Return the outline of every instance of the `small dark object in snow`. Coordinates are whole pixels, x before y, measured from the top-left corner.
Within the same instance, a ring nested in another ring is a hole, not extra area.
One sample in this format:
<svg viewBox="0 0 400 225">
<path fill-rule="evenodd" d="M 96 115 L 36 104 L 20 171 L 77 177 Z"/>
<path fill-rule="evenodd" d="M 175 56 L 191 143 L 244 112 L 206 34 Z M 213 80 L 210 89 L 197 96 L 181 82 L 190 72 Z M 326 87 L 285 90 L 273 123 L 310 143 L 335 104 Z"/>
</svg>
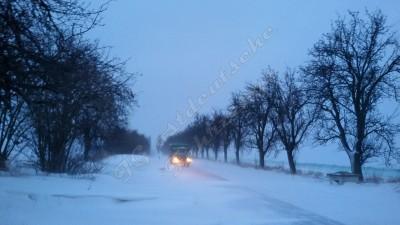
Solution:
<svg viewBox="0 0 400 225">
<path fill-rule="evenodd" d="M 360 176 L 356 174 L 344 171 L 340 171 L 338 172 L 327 174 L 327 176 L 330 180 L 331 184 L 332 182 L 336 182 L 338 184 L 343 184 L 346 182 L 352 182 L 359 183 L 360 181 Z"/>
</svg>

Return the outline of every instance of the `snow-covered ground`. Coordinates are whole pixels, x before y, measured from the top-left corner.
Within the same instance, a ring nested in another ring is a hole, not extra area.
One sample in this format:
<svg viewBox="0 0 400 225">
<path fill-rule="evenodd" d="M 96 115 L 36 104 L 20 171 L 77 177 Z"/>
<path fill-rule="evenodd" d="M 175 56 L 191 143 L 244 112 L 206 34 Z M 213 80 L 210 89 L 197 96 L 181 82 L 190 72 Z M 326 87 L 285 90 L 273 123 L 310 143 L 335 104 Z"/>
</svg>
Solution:
<svg viewBox="0 0 400 225">
<path fill-rule="evenodd" d="M 335 150 L 335 145 L 316 147 L 309 144 L 302 147 L 301 151 L 295 155 L 297 169 L 303 172 L 311 172 L 330 173 L 340 171 L 346 171 L 351 172 L 349 160 L 344 151 Z M 400 179 L 400 162 L 394 162 L 390 165 L 385 164 L 384 159 L 375 158 L 367 163 L 363 166 L 363 173 L 364 177 L 374 179 L 378 177 L 387 181 Z M 289 166 L 287 160 L 287 156 L 284 151 L 280 151 L 277 155 L 276 152 L 269 153 L 266 158 L 266 165 L 270 167 L 280 167 L 288 170 Z M 258 153 L 256 149 L 245 149 L 240 156 L 243 163 L 255 166 L 258 165 Z M 228 158 L 229 162 L 235 162 L 235 158 L 234 149 L 229 149 L 228 154 Z M 223 153 L 219 151 L 219 161 L 223 161 Z M 213 152 L 210 158 L 214 157 Z"/>
<path fill-rule="evenodd" d="M 195 160 L 191 168 L 170 168 L 165 158 L 134 156 L 115 156 L 104 160 L 104 171 L 91 177 L 72 177 L 64 175 L 54 175 L 44 176 L 30 175 L 10 176 L 4 173 L 0 178 L 0 225 L 71 225 L 101 224 L 136 225 L 158 224 L 179 225 L 214 225 L 218 224 L 229 225 L 296 224 L 313 225 L 324 224 L 337 225 L 341 224 L 356 225 L 400 225 L 400 188 L 394 184 L 357 184 L 331 185 L 328 181 L 298 176 L 292 176 L 281 173 L 240 167 L 234 165 L 202 160 Z"/>
</svg>

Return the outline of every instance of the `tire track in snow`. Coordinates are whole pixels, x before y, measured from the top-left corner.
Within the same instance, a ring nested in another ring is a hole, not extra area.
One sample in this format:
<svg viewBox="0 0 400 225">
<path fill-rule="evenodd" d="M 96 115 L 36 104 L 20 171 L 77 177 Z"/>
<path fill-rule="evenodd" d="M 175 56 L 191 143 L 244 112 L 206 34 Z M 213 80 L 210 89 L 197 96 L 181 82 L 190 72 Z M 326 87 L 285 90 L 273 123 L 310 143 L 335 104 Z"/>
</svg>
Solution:
<svg viewBox="0 0 400 225">
<path fill-rule="evenodd" d="M 290 203 L 270 197 L 264 194 L 254 190 L 248 187 L 237 185 L 226 184 L 218 186 L 226 189 L 233 189 L 242 191 L 254 195 L 257 200 L 261 199 L 264 203 L 266 207 L 270 210 L 274 211 L 287 219 L 280 221 L 270 221 L 264 224 L 280 224 L 303 225 L 345 225 L 342 223 L 334 220 L 317 214 L 301 208 L 294 205 Z"/>
</svg>

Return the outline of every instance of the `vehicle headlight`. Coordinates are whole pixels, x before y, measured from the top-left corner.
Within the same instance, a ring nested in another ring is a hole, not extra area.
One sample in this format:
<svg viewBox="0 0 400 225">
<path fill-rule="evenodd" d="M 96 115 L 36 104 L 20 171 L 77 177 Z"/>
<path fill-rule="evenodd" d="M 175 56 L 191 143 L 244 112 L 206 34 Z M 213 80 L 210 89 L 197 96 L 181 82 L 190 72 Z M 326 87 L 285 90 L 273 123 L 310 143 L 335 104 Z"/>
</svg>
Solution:
<svg viewBox="0 0 400 225">
<path fill-rule="evenodd" d="M 175 156 L 172 158 L 172 163 L 175 164 L 179 164 L 180 162 L 179 158 Z"/>
<path fill-rule="evenodd" d="M 186 163 L 187 162 L 191 163 L 192 161 L 193 160 L 189 157 L 187 157 L 186 159 Z"/>
</svg>

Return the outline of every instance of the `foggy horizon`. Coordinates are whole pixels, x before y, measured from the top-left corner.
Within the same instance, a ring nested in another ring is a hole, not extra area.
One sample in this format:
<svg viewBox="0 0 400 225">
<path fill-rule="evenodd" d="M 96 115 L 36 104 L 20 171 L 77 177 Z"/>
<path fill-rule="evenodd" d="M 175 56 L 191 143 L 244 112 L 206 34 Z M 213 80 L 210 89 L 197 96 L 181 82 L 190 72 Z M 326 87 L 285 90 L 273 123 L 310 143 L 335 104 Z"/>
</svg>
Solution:
<svg viewBox="0 0 400 225">
<path fill-rule="evenodd" d="M 380 10 L 387 16 L 388 22 L 392 27 L 400 27 L 400 17 L 397 13 L 397 1 L 387 4 L 380 4 L 375 1 L 355 1 L 349 2 L 337 1 L 321 2 L 317 1 L 299 2 L 286 0 L 278 2 L 255 1 L 251 3 L 235 3 L 205 1 L 201 3 L 185 3 L 181 1 L 157 2 L 149 1 L 144 3 L 139 1 L 117 0 L 109 5 L 102 21 L 103 26 L 95 28 L 91 35 L 102 44 L 112 47 L 110 53 L 123 59 L 128 59 L 128 68 L 131 73 L 141 74 L 135 80 L 134 86 L 139 106 L 135 107 L 131 122 L 131 127 L 142 131 L 153 139 L 167 128 L 168 123 L 178 124 L 175 116 L 191 107 L 190 101 L 195 102 L 198 97 L 208 92 L 214 81 L 220 77 L 221 73 L 231 67 L 230 63 L 237 61 L 245 51 L 252 52 L 252 44 L 270 29 L 270 38 L 263 41 L 264 46 L 258 47 L 256 51 L 231 79 L 213 96 L 209 97 L 198 113 L 211 113 L 212 109 L 224 109 L 232 92 L 240 91 L 248 83 L 257 81 L 261 76 L 262 71 L 269 66 L 279 71 L 289 68 L 296 68 L 304 64 L 308 58 L 308 51 L 321 36 L 330 30 L 331 23 L 339 16 L 347 16 L 347 11 L 358 11 L 362 13 L 366 10 L 372 11 Z M 153 104 L 156 99 L 170 99 L 170 106 L 163 101 Z M 157 121 L 157 126 L 149 126 L 148 121 L 154 125 Z M 280 53 L 279 57 L 274 57 L 274 53 Z M 296 51 L 292 53 L 293 47 L 297 47 Z M 179 127 L 184 128 L 186 123 Z"/>
<path fill-rule="evenodd" d="M 195 1 L 173 0 L 0 0 L 0 225 L 133 225 L 400 225 L 400 87 L 400 0 L 313 0 Z"/>
<path fill-rule="evenodd" d="M 90 34 L 102 44 L 112 47 L 110 53 L 129 60 L 126 68 L 131 72 L 140 74 L 132 87 L 137 95 L 138 106 L 134 108 L 129 120 L 129 126 L 151 137 L 153 147 L 158 135 L 172 134 L 185 128 L 193 119 L 187 112 L 192 111 L 209 114 L 214 110 L 224 110 L 233 92 L 241 91 L 249 83 L 256 82 L 261 76 L 262 71 L 269 66 L 282 73 L 286 68 L 297 68 L 307 62 L 309 50 L 322 35 L 330 30 L 332 22 L 339 16 L 347 16 L 347 11 L 357 11 L 361 12 L 380 10 L 387 16 L 388 24 L 398 30 L 400 26 L 400 17 L 397 10 L 400 6 L 400 2 L 390 1 L 385 4 L 375 1 L 310 1 L 304 2 L 287 0 L 278 2 L 256 1 L 249 3 L 224 1 L 220 2 L 206 1 L 189 3 L 182 1 L 155 2 L 151 1 L 142 2 L 138 1 L 118 0 L 110 4 L 101 21 L 104 25 L 93 30 Z M 346 158 L 338 149 L 336 144 L 329 146 L 329 154 L 320 151 L 304 152 L 306 160 L 321 157 L 332 163 L 341 162 Z M 218 88 L 215 87 L 216 80 L 221 80 L 221 73 L 229 74 L 232 64 L 239 64 L 239 70 Z M 238 63 L 244 52 L 251 52 L 246 63 Z M 257 46 L 254 53 L 254 43 L 261 39 L 263 46 Z M 262 38 L 264 32 L 270 33 L 268 40 Z M 307 144 L 313 149 L 319 145 Z M 206 96 L 205 101 L 198 101 Z"/>
</svg>

